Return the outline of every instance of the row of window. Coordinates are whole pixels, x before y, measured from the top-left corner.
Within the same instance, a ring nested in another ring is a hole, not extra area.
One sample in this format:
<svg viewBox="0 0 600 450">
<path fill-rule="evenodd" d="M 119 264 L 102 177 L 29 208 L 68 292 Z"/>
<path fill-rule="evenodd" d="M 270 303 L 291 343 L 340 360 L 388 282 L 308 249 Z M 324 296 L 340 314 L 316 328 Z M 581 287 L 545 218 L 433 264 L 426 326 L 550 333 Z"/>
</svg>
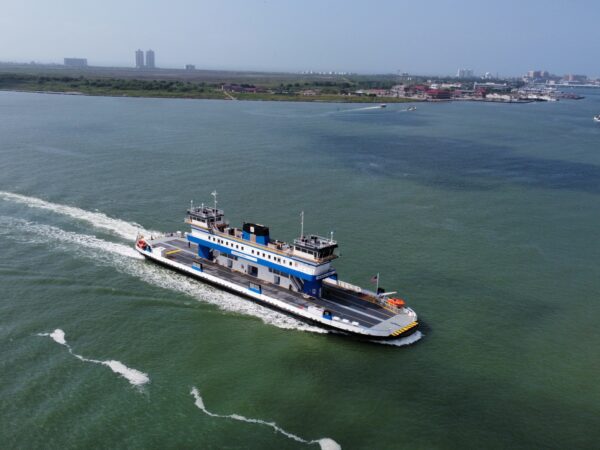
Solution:
<svg viewBox="0 0 600 450">
<path fill-rule="evenodd" d="M 286 278 L 290 277 L 289 276 L 289 275 L 276 269 L 269 268 L 268 271 L 277 275 L 282 276 Z"/>
<path fill-rule="evenodd" d="M 213 236 L 209 236 L 208 239 L 213 242 L 235 249 L 244 251 L 246 250 L 243 245 L 235 244 L 225 240 L 217 238 Z M 254 255 L 261 256 L 266 259 L 275 261 L 276 262 L 285 264 L 286 260 L 284 259 L 282 263 L 282 258 L 261 252 L 257 250 L 251 249 L 251 254 Z M 293 261 L 289 261 L 289 266 L 293 265 Z M 297 268 L 298 264 L 296 261 L 295 265 Z"/>
</svg>

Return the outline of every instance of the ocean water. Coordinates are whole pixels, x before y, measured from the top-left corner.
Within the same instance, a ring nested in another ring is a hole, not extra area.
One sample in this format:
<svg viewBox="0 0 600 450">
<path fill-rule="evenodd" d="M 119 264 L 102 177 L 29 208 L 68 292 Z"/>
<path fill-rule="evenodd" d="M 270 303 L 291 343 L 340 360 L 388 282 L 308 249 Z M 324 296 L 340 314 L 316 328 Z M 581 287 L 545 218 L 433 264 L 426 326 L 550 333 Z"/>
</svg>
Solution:
<svg viewBox="0 0 600 450">
<path fill-rule="evenodd" d="M 521 105 L 462 103 L 420 104 L 414 113 L 397 104 L 380 110 L 357 105 L 110 98 L 0 92 L 0 444 L 2 448 L 109 448 L 296 449 L 597 448 L 600 437 L 600 128 L 591 118 L 600 112 L 600 91 L 587 91 L 585 100 Z M 332 334 L 145 262 L 131 248 L 138 230 L 184 231 L 183 217 L 190 200 L 210 202 L 213 189 L 231 222 L 255 221 L 267 224 L 276 238 L 291 239 L 299 233 L 299 212 L 305 211 L 305 231 L 324 234 L 334 231 L 343 255 L 336 264 L 343 280 L 364 285 L 379 271 L 383 288 L 398 291 L 424 322 L 420 334 L 388 345 L 356 341 Z"/>
</svg>

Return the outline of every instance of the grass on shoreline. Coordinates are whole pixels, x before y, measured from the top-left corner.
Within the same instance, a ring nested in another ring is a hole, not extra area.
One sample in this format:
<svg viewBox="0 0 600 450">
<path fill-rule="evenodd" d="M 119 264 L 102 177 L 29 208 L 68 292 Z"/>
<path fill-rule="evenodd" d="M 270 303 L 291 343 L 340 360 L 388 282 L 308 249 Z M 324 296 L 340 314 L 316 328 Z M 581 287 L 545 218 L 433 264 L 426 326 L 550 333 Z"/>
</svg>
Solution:
<svg viewBox="0 0 600 450">
<path fill-rule="evenodd" d="M 398 103 L 416 101 L 411 99 L 388 97 L 351 96 L 340 93 L 321 93 L 309 96 L 302 95 L 298 92 L 289 92 L 224 93 L 221 89 L 221 83 L 191 82 L 167 80 L 120 79 L 116 78 L 86 78 L 82 76 L 76 78 L 67 76 L 40 76 L 11 73 L 0 74 L 0 90 L 77 94 L 96 96 L 172 98 L 209 99 L 264 101 L 326 102 L 377 103 Z"/>
</svg>

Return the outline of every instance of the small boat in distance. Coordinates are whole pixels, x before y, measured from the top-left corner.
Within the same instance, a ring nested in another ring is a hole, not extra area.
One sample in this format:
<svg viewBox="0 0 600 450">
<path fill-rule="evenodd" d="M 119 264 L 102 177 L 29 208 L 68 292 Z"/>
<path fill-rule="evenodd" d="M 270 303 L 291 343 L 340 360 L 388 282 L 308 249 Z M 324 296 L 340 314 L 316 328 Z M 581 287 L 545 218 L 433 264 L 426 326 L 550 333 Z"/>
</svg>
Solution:
<svg viewBox="0 0 600 450">
<path fill-rule="evenodd" d="M 386 108 L 387 106 L 387 104 L 380 104 L 380 108 Z"/>
<path fill-rule="evenodd" d="M 593 120 L 596 122 L 600 122 L 600 114 L 599 114 L 595 116 L 594 116 Z"/>
<path fill-rule="evenodd" d="M 418 108 L 415 106 L 409 106 L 411 107 L 407 108 L 407 111 L 414 111 Z"/>
</svg>

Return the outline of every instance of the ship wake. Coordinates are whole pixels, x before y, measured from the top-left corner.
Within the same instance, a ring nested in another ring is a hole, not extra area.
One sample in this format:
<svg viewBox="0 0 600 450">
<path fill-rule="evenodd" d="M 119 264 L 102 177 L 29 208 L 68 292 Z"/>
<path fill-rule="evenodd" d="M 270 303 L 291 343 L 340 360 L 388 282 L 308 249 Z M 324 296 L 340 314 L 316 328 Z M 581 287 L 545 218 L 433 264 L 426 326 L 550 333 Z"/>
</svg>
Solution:
<svg viewBox="0 0 600 450">
<path fill-rule="evenodd" d="M 420 340 L 423 336 L 421 332 L 417 330 L 417 331 L 406 337 L 390 340 L 372 340 L 371 342 L 379 344 L 394 346 L 401 347 L 408 346 L 413 344 Z"/>
<path fill-rule="evenodd" d="M 323 438 L 315 440 L 306 440 L 283 429 L 274 422 L 270 422 L 258 419 L 247 418 L 241 415 L 236 414 L 224 415 L 211 412 L 207 409 L 201 396 L 197 388 L 193 387 L 190 393 L 195 398 L 195 405 L 204 413 L 210 417 L 228 419 L 267 426 L 290 439 L 310 445 L 314 444 L 318 444 L 322 450 L 341 450 L 341 446 L 331 438 Z"/>
<path fill-rule="evenodd" d="M 155 265 L 145 263 L 143 257 L 129 245 L 104 240 L 90 235 L 67 231 L 57 227 L 6 216 L 0 216 L 0 234 L 10 234 L 11 238 L 25 244 L 44 245 L 52 244 L 55 249 L 74 253 L 78 256 L 92 260 L 95 264 L 112 267 L 120 272 L 137 278 L 151 285 L 186 295 L 200 302 L 212 304 L 225 311 L 251 316 L 261 319 L 265 323 L 279 328 L 317 333 L 328 333 L 324 329 L 306 324 L 287 315 L 274 311 L 242 298 L 217 289 Z"/>
<path fill-rule="evenodd" d="M 350 112 L 364 111 L 371 110 L 376 110 L 381 109 L 383 108 L 379 105 L 375 106 L 371 106 L 363 107 L 348 109 L 340 111 L 341 112 L 345 113 Z"/>
<path fill-rule="evenodd" d="M 66 342 L 65 333 L 62 329 L 57 329 L 50 333 L 39 333 L 38 336 L 50 337 L 57 343 L 66 347 L 71 355 L 82 361 L 105 366 L 110 368 L 115 373 L 128 380 L 129 383 L 134 386 L 142 386 L 150 381 L 150 379 L 147 374 L 135 369 L 127 367 L 126 365 L 119 361 L 113 360 L 99 360 L 87 358 L 75 353 L 70 345 Z"/>
<path fill-rule="evenodd" d="M 92 260 L 97 264 L 114 267 L 121 272 L 138 278 L 149 284 L 183 294 L 202 302 L 214 305 L 222 310 L 259 318 L 266 324 L 286 329 L 325 334 L 329 332 L 321 327 L 307 324 L 285 314 L 277 312 L 253 302 L 217 289 L 166 269 L 153 265 L 142 263 L 143 257 L 130 245 L 108 241 L 91 235 L 67 231 L 57 227 L 5 216 L 0 217 L 1 234 L 11 233 L 11 237 L 24 243 L 46 245 L 50 242 L 60 250 L 73 251 L 78 255 Z M 31 208 L 46 210 L 87 223 L 93 227 L 129 241 L 134 240 L 139 232 L 148 235 L 161 233 L 145 229 L 139 224 L 111 217 L 99 211 L 94 212 L 71 206 L 49 202 L 38 198 L 4 191 L 0 191 L 0 199 L 25 205 Z M 390 341 L 372 341 L 378 343 L 399 346 L 411 345 L 422 337 L 418 332 L 411 336 Z M 379 107 L 368 107 L 363 109 Z"/>
<path fill-rule="evenodd" d="M 111 217 L 101 212 L 93 212 L 71 206 L 49 202 L 38 198 L 23 195 L 4 191 L 0 191 L 0 198 L 9 201 L 16 203 L 23 204 L 31 208 L 35 208 L 49 211 L 81 221 L 85 222 L 96 228 L 104 230 L 123 238 L 130 240 L 136 239 L 138 232 L 151 235 L 152 231 L 144 230 L 142 226 L 134 222 L 129 222 Z"/>
</svg>

